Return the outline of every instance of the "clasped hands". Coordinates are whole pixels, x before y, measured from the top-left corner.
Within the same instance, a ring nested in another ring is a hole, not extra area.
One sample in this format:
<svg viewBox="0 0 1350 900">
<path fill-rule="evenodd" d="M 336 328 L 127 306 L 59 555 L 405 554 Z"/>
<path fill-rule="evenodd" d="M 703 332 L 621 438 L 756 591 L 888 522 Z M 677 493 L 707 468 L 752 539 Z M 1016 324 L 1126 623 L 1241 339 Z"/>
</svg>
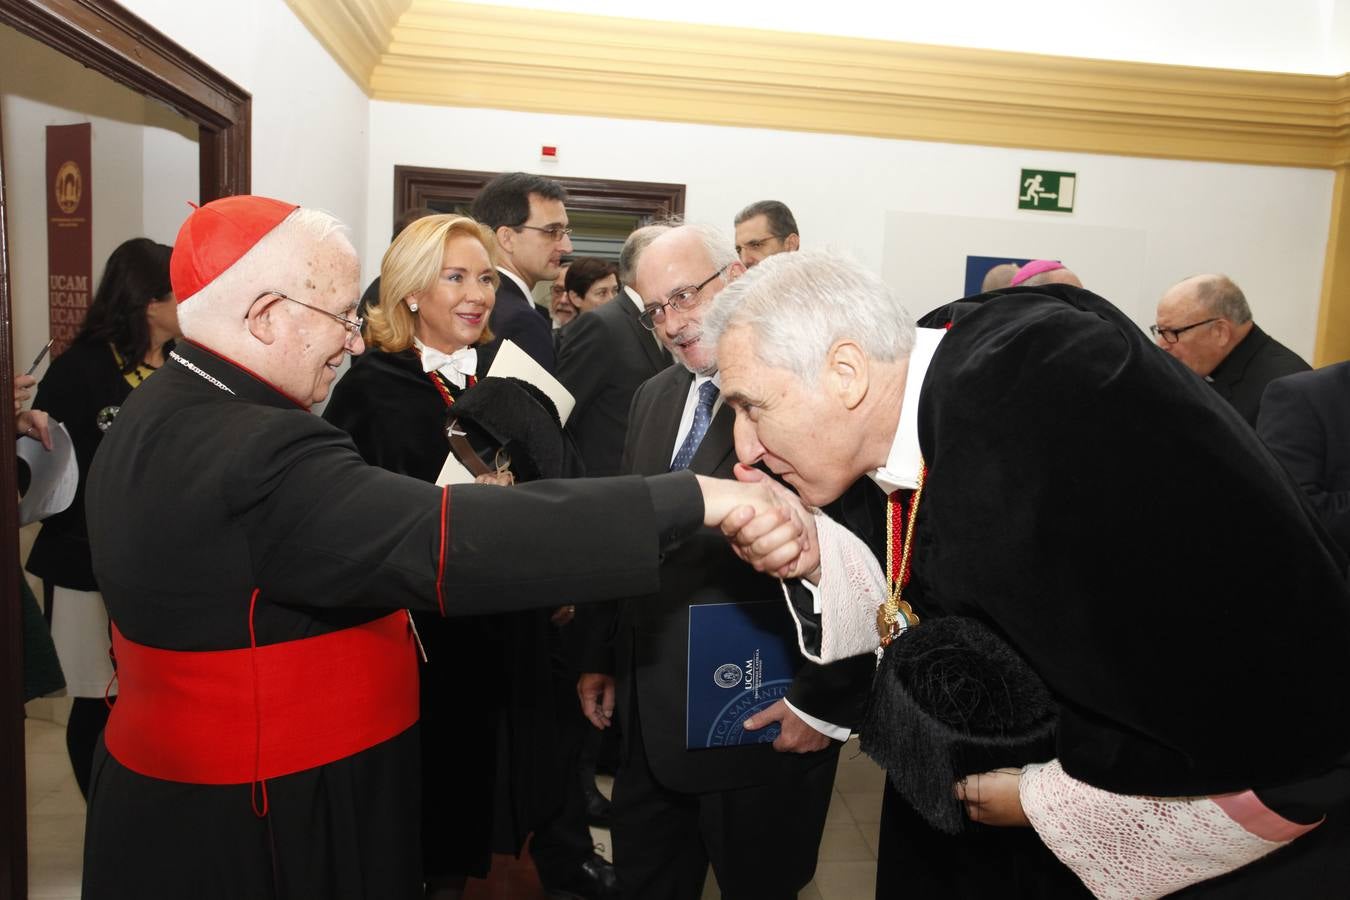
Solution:
<svg viewBox="0 0 1350 900">
<path fill-rule="evenodd" d="M 736 555 L 757 570 L 781 578 L 803 578 L 814 583 L 819 580 L 820 556 L 813 514 L 794 493 L 757 469 L 738 464 L 734 470 L 736 481 L 698 476 L 705 503 L 705 524 L 720 528 Z"/>
</svg>

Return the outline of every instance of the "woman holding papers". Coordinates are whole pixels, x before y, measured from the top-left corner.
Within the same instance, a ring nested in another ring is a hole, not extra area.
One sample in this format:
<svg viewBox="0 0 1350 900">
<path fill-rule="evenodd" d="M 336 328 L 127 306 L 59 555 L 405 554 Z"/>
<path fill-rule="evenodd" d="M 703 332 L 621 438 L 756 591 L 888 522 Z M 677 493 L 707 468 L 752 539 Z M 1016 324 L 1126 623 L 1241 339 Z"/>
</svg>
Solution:
<svg viewBox="0 0 1350 900">
<path fill-rule="evenodd" d="M 109 651 L 108 616 L 92 571 L 85 505 L 85 483 L 94 455 L 128 395 L 160 366 L 179 334 L 176 305 L 168 274 L 171 248 L 142 237 L 123 242 L 110 256 L 82 326 L 70 347 L 57 355 L 39 385 L 34 406 L 47 412 L 51 420 L 65 425 L 74 446 L 80 481 L 71 506 L 45 520 L 27 562 L 27 570 L 43 580 L 44 599 L 69 693 L 74 699 L 67 727 L 67 747 L 80 791 L 87 796 L 94 746 L 109 717 L 109 699 L 117 694 Z"/>
<path fill-rule="evenodd" d="M 421 668 L 421 730 L 423 754 L 423 858 L 428 897 L 458 897 L 467 876 L 485 877 L 493 852 L 518 853 L 528 832 L 558 804 L 561 779 L 550 771 L 553 719 L 548 678 L 547 613 L 534 611 L 449 620 L 413 613 L 427 657 Z M 495 244 L 488 230 L 466 216 L 434 215 L 413 223 L 399 235 L 382 258 L 380 304 L 370 309 L 366 331 L 367 357 L 336 384 L 324 417 L 350 433 L 361 455 L 373 465 L 433 482 L 439 479 L 451 451 L 446 429 L 457 420 L 456 404 L 464 396 L 466 410 L 498 347 L 487 328 L 499 276 L 494 265 Z M 514 478 L 504 459 L 485 454 L 497 471 L 477 479 L 509 484 Z"/>
</svg>

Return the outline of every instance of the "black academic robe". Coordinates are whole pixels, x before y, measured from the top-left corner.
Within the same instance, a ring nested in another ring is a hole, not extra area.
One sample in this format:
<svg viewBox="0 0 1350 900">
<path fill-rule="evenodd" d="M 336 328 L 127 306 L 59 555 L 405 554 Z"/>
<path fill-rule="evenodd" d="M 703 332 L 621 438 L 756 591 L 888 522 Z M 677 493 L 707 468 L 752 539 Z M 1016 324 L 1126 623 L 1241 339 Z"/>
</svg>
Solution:
<svg viewBox="0 0 1350 900">
<path fill-rule="evenodd" d="M 200 347 L 184 345 L 172 361 L 129 398 L 94 463 L 89 485 L 88 516 L 94 567 L 114 624 L 133 642 L 176 651 L 235 649 L 271 644 L 333 632 L 404 607 L 463 616 L 548 605 L 558 596 L 627 597 L 656 589 L 661 548 L 697 529 L 702 507 L 692 476 L 551 482 L 512 488 L 472 485 L 443 489 L 365 464 L 347 435 L 240 368 Z M 393 738 L 336 761 L 268 781 L 268 813 L 256 817 L 252 785 L 204 786 L 169 782 L 132 772 L 100 747 L 95 760 L 85 840 L 85 898 L 420 898 L 418 738 L 416 725 Z M 489 672 L 473 690 L 492 689 Z M 250 616 L 250 595 L 261 592 Z"/>
<path fill-rule="evenodd" d="M 1288 785 L 1334 772 L 1350 745 L 1350 696 L 1331 687 L 1350 679 L 1350 601 L 1339 556 L 1307 514 L 1297 490 L 1234 409 L 1178 362 L 1157 350 L 1123 314 L 1097 296 L 1065 285 L 992 294 L 957 318 L 926 371 L 919 402 L 918 437 L 929 472 L 914 534 L 913 577 L 905 596 L 922 616 L 965 615 L 989 624 L 1035 669 L 1060 707 L 1056 755 L 1070 776 L 1123 795 L 1193 796 L 1255 788 L 1272 806 Z M 1027 830 L 975 828 L 950 839 L 927 828 L 888 785 L 882 824 L 877 896 L 1060 897 L 1079 891 Z M 1253 866 L 1185 892 L 1189 896 L 1342 896 L 1350 892 L 1344 810 L 1338 808 L 1318 830 Z"/>
<path fill-rule="evenodd" d="M 493 852 L 518 854 L 527 835 L 561 803 L 562 774 L 550 749 L 556 738 L 549 665 L 549 624 L 547 610 L 530 610 L 513 613 L 445 619 L 430 611 L 413 613 L 428 657 L 419 668 L 421 695 L 420 724 L 423 760 L 423 872 L 428 876 L 487 875 Z M 323 418 L 349 433 L 366 463 L 434 483 L 449 450 L 444 430 L 449 411 L 412 349 L 395 353 L 368 350 L 360 367 L 352 369 L 335 385 Z M 478 371 L 480 378 L 490 366 L 496 344 L 479 350 Z M 490 676 L 492 690 L 465 690 L 466 686 L 481 683 Z M 452 398 L 464 391 L 450 386 Z"/>
</svg>

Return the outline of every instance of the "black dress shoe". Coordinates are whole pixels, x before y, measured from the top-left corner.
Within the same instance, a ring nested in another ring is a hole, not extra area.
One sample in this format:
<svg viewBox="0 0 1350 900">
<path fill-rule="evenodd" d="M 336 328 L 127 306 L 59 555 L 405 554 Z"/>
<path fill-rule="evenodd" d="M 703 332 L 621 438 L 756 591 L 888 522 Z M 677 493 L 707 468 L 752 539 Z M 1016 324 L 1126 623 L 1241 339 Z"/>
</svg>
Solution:
<svg viewBox="0 0 1350 900">
<path fill-rule="evenodd" d="M 611 823 L 611 802 L 596 788 L 592 782 L 588 790 L 583 788 L 585 799 L 585 812 L 588 823 L 598 827 L 609 828 Z"/>
<path fill-rule="evenodd" d="M 617 885 L 617 877 L 614 866 L 595 854 L 583 862 L 563 882 L 555 884 L 546 884 L 545 888 L 551 900 L 615 900 L 619 895 Z"/>
</svg>

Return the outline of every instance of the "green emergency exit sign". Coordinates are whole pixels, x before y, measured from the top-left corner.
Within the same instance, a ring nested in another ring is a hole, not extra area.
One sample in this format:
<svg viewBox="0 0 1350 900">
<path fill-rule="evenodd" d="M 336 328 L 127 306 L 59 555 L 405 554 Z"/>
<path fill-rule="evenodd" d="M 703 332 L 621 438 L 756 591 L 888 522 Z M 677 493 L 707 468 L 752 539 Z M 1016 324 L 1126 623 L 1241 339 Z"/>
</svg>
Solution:
<svg viewBox="0 0 1350 900">
<path fill-rule="evenodd" d="M 1036 210 L 1056 212 L 1073 212 L 1076 181 L 1076 173 L 1040 170 L 1022 169 L 1019 187 L 1018 208 L 1024 210 Z"/>
</svg>

